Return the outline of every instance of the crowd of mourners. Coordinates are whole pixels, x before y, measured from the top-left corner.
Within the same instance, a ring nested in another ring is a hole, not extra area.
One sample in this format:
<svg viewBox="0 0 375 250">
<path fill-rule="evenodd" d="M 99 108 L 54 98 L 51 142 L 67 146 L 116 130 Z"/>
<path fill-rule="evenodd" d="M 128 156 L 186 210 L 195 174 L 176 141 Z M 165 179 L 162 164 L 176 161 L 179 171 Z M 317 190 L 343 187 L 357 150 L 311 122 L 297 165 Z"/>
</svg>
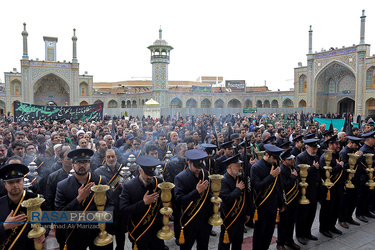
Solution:
<svg viewBox="0 0 375 250">
<path fill-rule="evenodd" d="M 43 243 L 50 230 L 38 238 L 30 239 L 26 236 L 31 226 L 22 227 L 22 222 L 26 221 L 26 210 L 18 205 L 23 200 L 41 195 L 46 199 L 41 210 L 52 211 L 97 211 L 90 188 L 94 185 L 107 184 L 112 188 L 107 192 L 106 210 L 114 211 L 114 222 L 107 225 L 106 230 L 115 236 L 115 243 L 99 247 L 93 242 L 100 232 L 99 228 L 70 227 L 57 224 L 52 228 L 61 249 L 114 249 L 124 249 L 126 232 L 134 249 L 168 249 L 157 233 L 163 227 L 162 216 L 159 212 L 162 203 L 158 184 L 164 181 L 173 183 L 171 207 L 174 213 L 168 215 L 173 224 L 175 243 L 182 249 L 191 249 L 196 242 L 198 249 L 208 249 L 209 237 L 219 237 L 218 249 L 241 249 L 244 234 L 249 226 L 253 228 L 253 249 L 268 249 L 276 223 L 278 232 L 277 249 L 297 249 L 318 238 L 310 233 L 319 202 L 319 230 L 325 238 L 344 233 L 336 225 L 345 229 L 360 225 L 354 218 L 364 223 L 375 217 L 375 193 L 367 154 L 374 154 L 375 139 L 374 122 L 370 117 L 360 122 L 360 127 L 335 128 L 330 124 L 319 124 L 314 118 L 342 118 L 341 114 L 272 114 L 228 115 L 224 116 L 204 115 L 181 117 L 119 117 L 105 115 L 102 121 L 46 121 L 14 122 L 10 116 L 0 122 L 0 191 L 2 198 L 0 212 L 0 245 L 7 249 L 34 249 L 34 243 Z M 221 203 L 212 203 L 209 198 L 213 196 L 209 176 L 217 173 L 223 176 L 220 193 Z M 219 213 L 223 221 L 220 232 L 215 232 L 209 222 L 215 206 L 219 206 Z M 301 164 L 308 164 L 307 176 L 301 176 Z M 138 165 L 137 169 L 124 169 L 134 162 Z M 349 164 L 349 158 L 353 156 L 356 162 Z M 303 181 L 309 183 L 307 187 L 299 184 Z M 292 125 L 286 125 L 290 121 L 294 121 Z"/>
</svg>

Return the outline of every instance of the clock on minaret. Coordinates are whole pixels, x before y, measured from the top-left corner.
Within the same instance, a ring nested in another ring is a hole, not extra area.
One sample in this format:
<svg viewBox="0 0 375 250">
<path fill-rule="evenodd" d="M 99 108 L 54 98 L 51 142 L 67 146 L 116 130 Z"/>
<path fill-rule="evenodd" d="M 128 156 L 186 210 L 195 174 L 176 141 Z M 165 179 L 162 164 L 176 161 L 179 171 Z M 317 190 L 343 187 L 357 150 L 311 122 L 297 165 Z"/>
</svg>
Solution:
<svg viewBox="0 0 375 250">
<path fill-rule="evenodd" d="M 48 61 L 56 61 L 56 44 L 58 40 L 56 37 L 43 37 L 43 38 L 45 42 L 45 60 Z"/>
</svg>

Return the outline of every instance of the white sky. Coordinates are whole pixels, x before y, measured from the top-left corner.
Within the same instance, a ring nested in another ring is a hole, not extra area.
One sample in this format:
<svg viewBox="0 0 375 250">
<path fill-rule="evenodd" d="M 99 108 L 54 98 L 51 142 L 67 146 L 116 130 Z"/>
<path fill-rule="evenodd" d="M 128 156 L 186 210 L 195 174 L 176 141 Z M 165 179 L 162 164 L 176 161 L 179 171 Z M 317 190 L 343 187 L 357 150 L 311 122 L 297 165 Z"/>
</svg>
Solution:
<svg viewBox="0 0 375 250">
<path fill-rule="evenodd" d="M 350 1 L 346 0 L 282 1 L 277 0 L 261 1 L 250 1 L 192 0 L 188 1 L 144 0 L 133 1 L 123 0 L 92 1 L 80 0 L 49 1 L 35 0 L 1 1 L 0 30 L 0 79 L 4 81 L 3 72 L 16 68 L 19 72 L 22 55 L 22 38 L 23 22 L 27 22 L 29 59 L 45 60 L 43 36 L 58 37 L 57 50 L 57 61 L 72 61 L 72 40 L 73 28 L 77 28 L 78 46 L 78 60 L 80 64 L 80 75 L 85 71 L 94 76 L 94 82 L 103 82 L 130 80 L 134 77 L 151 77 L 150 51 L 146 48 L 157 39 L 160 25 L 162 26 L 164 39 L 175 48 L 171 53 L 171 62 L 169 66 L 169 80 L 179 80 L 194 81 L 200 76 L 222 76 L 227 80 L 246 80 L 247 86 L 262 85 L 266 79 L 271 90 L 287 90 L 293 87 L 293 69 L 300 61 L 306 66 L 306 55 L 308 51 L 308 35 L 309 25 L 313 25 L 313 51 L 319 51 L 323 48 L 349 46 L 360 43 L 360 19 L 362 9 L 366 9 L 366 43 L 370 44 L 375 43 L 375 2 L 371 0 Z"/>
</svg>

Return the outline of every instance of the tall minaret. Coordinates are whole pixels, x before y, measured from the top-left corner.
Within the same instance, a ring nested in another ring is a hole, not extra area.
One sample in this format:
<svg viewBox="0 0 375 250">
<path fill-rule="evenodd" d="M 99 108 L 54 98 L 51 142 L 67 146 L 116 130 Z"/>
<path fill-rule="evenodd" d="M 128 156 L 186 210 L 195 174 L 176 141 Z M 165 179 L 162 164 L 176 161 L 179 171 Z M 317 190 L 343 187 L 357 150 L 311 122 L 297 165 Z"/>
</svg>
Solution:
<svg viewBox="0 0 375 250">
<path fill-rule="evenodd" d="M 78 62 L 77 57 L 77 47 L 76 49 L 77 42 L 77 38 L 75 33 L 76 31 L 75 27 L 73 30 L 73 35 L 72 39 L 73 43 L 73 57 L 72 61 L 73 63 L 77 63 Z"/>
<path fill-rule="evenodd" d="M 310 24 L 309 37 L 309 47 L 308 54 L 312 54 L 312 36 L 313 30 L 312 32 L 312 27 Z"/>
<path fill-rule="evenodd" d="M 361 18 L 361 22 L 360 37 L 360 44 L 365 44 L 365 21 L 366 17 L 365 14 L 365 10 L 362 10 L 362 16 L 359 18 Z"/>
<path fill-rule="evenodd" d="M 314 81 L 313 71 L 314 57 L 312 50 L 312 36 L 313 30 L 312 32 L 312 27 L 310 24 L 309 35 L 309 47 L 307 57 L 307 97 L 306 95 L 307 108 L 311 108 L 315 107 L 314 101 L 315 103 L 314 93 L 315 93 L 313 81 Z"/>
<path fill-rule="evenodd" d="M 151 45 L 147 48 L 151 51 L 152 76 L 152 91 L 153 99 L 159 103 L 161 108 L 169 107 L 169 102 L 167 93 L 168 89 L 168 66 L 169 62 L 170 52 L 173 48 L 173 47 L 169 45 L 166 41 L 162 39 L 162 30 L 160 26 L 159 33 L 159 39 L 157 40 Z"/>
<path fill-rule="evenodd" d="M 28 46 L 27 42 L 28 32 L 26 30 L 26 23 L 23 23 L 24 27 L 24 29 L 22 33 L 21 33 L 23 37 L 23 54 L 22 59 L 26 59 L 27 60 L 29 59 L 28 54 Z"/>
</svg>

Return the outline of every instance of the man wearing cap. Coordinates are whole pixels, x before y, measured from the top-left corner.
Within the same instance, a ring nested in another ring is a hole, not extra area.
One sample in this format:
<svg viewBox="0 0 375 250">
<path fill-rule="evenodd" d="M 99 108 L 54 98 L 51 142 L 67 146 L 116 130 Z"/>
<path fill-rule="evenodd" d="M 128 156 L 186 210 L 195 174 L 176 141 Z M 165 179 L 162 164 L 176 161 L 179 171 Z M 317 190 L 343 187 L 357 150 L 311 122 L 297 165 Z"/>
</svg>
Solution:
<svg viewBox="0 0 375 250">
<path fill-rule="evenodd" d="M 276 143 L 276 137 L 275 136 L 271 136 L 269 137 L 265 140 L 263 142 L 263 146 L 266 144 L 270 144 L 275 145 Z"/>
<path fill-rule="evenodd" d="M 370 201 L 373 190 L 370 190 L 368 186 L 366 186 L 366 182 L 368 182 L 368 175 L 366 169 L 368 166 L 366 163 L 364 154 L 358 160 L 358 167 L 353 179 L 353 183 L 358 190 L 358 200 L 357 204 L 356 213 L 357 218 L 363 222 L 367 223 L 369 221 L 364 217 L 375 218 L 375 215 L 370 211 L 369 206 Z M 362 135 L 362 138 L 365 138 L 365 142 L 363 146 L 358 150 L 366 154 L 375 154 L 374 150 L 375 142 L 375 131 L 373 131 Z M 374 162 L 374 156 L 373 159 Z"/>
<path fill-rule="evenodd" d="M 304 151 L 304 148 L 303 135 L 301 135 L 297 136 L 294 140 L 293 138 L 293 141 L 295 144 L 293 148 L 292 149 L 291 154 L 295 156 L 296 158 L 296 156 Z"/>
<path fill-rule="evenodd" d="M 162 206 L 160 196 L 160 190 L 157 185 L 163 181 L 161 178 L 156 177 L 157 175 L 156 166 L 160 165 L 160 161 L 152 156 L 144 155 L 137 158 L 136 162 L 139 166 L 139 173 L 138 177 L 132 179 L 123 185 L 120 200 L 120 211 L 129 216 L 128 229 L 129 237 L 134 249 L 135 245 L 139 250 L 145 250 L 149 249 L 162 250 L 164 249 L 164 242 L 157 237 L 157 232 L 162 228 L 162 215 L 158 212 Z"/>
<path fill-rule="evenodd" d="M 247 149 L 243 151 L 240 155 L 240 160 L 244 162 L 243 167 L 244 179 L 246 182 L 245 186 L 247 195 L 247 198 L 249 203 L 250 215 L 250 220 L 244 226 L 253 228 L 253 219 L 252 217 L 254 213 L 253 204 L 253 190 L 251 189 L 250 170 L 252 165 L 258 161 L 258 160 L 253 144 L 249 141 L 247 141 L 247 146 L 246 144 L 246 140 L 242 142 L 241 142 L 240 146 L 245 147 L 245 144 Z M 245 227 L 245 229 L 245 234 L 247 231 Z M 247 159 L 247 164 L 246 162 Z"/>
<path fill-rule="evenodd" d="M 203 143 L 200 145 L 203 151 L 204 150 L 208 155 L 208 156 L 205 160 L 205 170 L 207 170 L 210 175 L 214 173 L 215 165 L 216 163 L 215 154 L 217 146 L 213 144 Z"/>
<path fill-rule="evenodd" d="M 262 159 L 256 162 L 251 168 L 250 172 L 254 194 L 254 201 L 255 209 L 254 218 L 253 249 L 268 249 L 271 242 L 276 222 L 279 218 L 280 212 L 283 212 L 285 208 L 285 202 L 279 176 L 281 171 L 278 165 L 279 156 L 283 149 L 273 145 L 265 144 L 265 153 Z"/>
<path fill-rule="evenodd" d="M 207 171 L 203 169 L 204 167 L 204 159 L 208 156 L 204 151 L 196 149 L 186 151 L 185 155 L 188 161 L 188 168 L 176 176 L 175 181 L 175 186 L 174 190 L 176 203 L 182 208 L 182 215 L 180 219 L 181 225 L 181 231 L 179 239 L 180 246 L 180 250 L 191 249 L 195 241 L 197 242 L 197 249 L 208 249 L 209 238 L 212 227 L 208 222 L 209 219 L 213 212 L 213 208 L 210 199 L 212 195 L 210 191 L 210 184 Z"/>
<path fill-rule="evenodd" d="M 221 230 L 218 248 L 220 250 L 231 249 L 235 250 L 242 249 L 243 236 L 244 232 L 244 228 L 243 224 L 250 219 L 250 211 L 246 194 L 245 185 L 243 180 L 240 176 L 242 175 L 242 162 L 240 159 L 240 154 L 238 154 L 225 160 L 223 163 L 227 165 L 227 171 L 221 181 L 220 198 L 222 199 L 221 208 L 221 216 L 223 220 L 223 224 L 221 226 Z"/>
<path fill-rule="evenodd" d="M 306 189 L 306 198 L 311 202 L 308 204 L 298 204 L 297 207 L 296 230 L 296 236 L 298 241 L 303 245 L 307 244 L 307 240 L 317 240 L 317 237 L 311 234 L 311 230 L 314 220 L 316 212 L 320 185 L 321 184 L 321 180 L 319 164 L 319 158 L 317 154 L 319 145 L 318 146 L 319 139 L 305 139 L 304 142 L 306 150 L 298 155 L 296 159 L 295 167 L 298 173 L 300 172 L 299 164 L 306 164 L 311 166 L 308 169 L 308 175 L 306 179 L 308 185 Z"/>
<path fill-rule="evenodd" d="M 339 207 L 341 202 L 343 186 L 345 181 L 343 177 L 344 170 L 344 162 L 340 161 L 338 151 L 339 153 L 340 145 L 336 134 L 326 141 L 326 143 L 328 146 L 328 150 L 332 151 L 332 158 L 329 166 L 333 169 L 329 171 L 330 175 L 328 178 L 326 175 L 326 170 L 322 167 L 326 166 L 325 156 L 326 152 L 321 155 L 319 163 L 321 171 L 321 175 L 323 182 L 326 182 L 326 179 L 329 178 L 333 185 L 332 187 L 328 186 L 322 185 L 321 192 L 321 207 L 319 217 L 319 231 L 325 236 L 331 238 L 333 237 L 332 233 L 339 234 L 343 233 L 335 227 L 336 221 L 338 217 Z"/>
<path fill-rule="evenodd" d="M 282 185 L 284 189 L 286 196 L 286 200 L 287 208 L 284 212 L 280 213 L 280 221 L 278 225 L 278 230 L 277 249 L 285 249 L 284 245 L 285 245 L 293 249 L 300 249 L 300 247 L 294 242 L 293 238 L 294 226 L 296 215 L 296 211 L 299 198 L 299 185 L 298 174 L 294 166 L 294 160 L 295 156 L 291 153 L 292 149 L 291 148 L 281 153 L 280 157 L 282 161 L 282 165 L 280 166 L 281 172 L 281 177 Z"/>
<path fill-rule="evenodd" d="M 224 148 L 224 154 L 218 158 L 216 159 L 216 163 L 214 167 L 214 174 L 225 174 L 226 170 L 226 165 L 222 163 L 225 160 L 234 155 L 234 149 L 232 141 L 228 141 L 220 145 L 221 148 Z"/>
<path fill-rule="evenodd" d="M 101 184 L 105 185 L 107 182 L 106 178 L 90 172 L 90 158 L 93 154 L 93 151 L 89 149 L 77 149 L 68 153 L 68 157 L 72 159 L 73 163 L 74 175 L 71 176 L 61 181 L 57 185 L 55 204 L 55 209 L 62 211 L 97 211 L 97 207 L 93 199 L 94 192 L 91 192 L 91 188 L 95 185 Z M 65 243 L 68 249 L 86 249 L 88 246 L 91 250 L 98 248 L 93 244 L 95 238 L 99 233 L 100 231 L 98 227 L 87 227 L 87 224 L 78 223 L 74 225 L 68 225 L 68 228 L 66 232 L 67 236 Z M 106 210 L 113 210 L 113 204 L 111 195 L 107 192 Z M 108 249 L 113 246 L 111 244 L 107 246 Z"/>
<path fill-rule="evenodd" d="M 24 201 L 33 198 L 39 197 L 40 195 L 24 191 L 23 189 L 24 181 L 24 177 L 29 171 L 25 165 L 14 163 L 16 164 L 8 164 L 0 169 L 0 178 L 4 180 L 5 187 L 7 191 L 7 195 L 0 197 L 0 245 L 2 249 L 19 249 L 21 250 L 34 249 L 34 243 L 43 243 L 45 239 L 45 234 L 35 239 L 29 239 L 27 235 L 31 229 L 31 224 L 23 222 L 28 221 L 26 216 L 27 210 L 26 208 L 19 205 Z"/>
<path fill-rule="evenodd" d="M 334 131 L 332 130 L 327 130 L 322 133 L 323 137 L 323 139 L 321 139 L 320 147 L 318 155 L 319 154 L 320 156 L 323 152 L 323 150 L 328 148 L 328 145 L 326 143 L 327 140 L 331 138 L 334 134 Z"/>
<path fill-rule="evenodd" d="M 347 223 L 354 225 L 360 225 L 356 220 L 355 222 L 352 216 L 355 209 L 358 196 L 358 189 L 355 185 L 354 188 L 346 188 L 343 197 L 342 202 L 340 206 L 339 217 L 339 224 L 346 229 L 350 228 Z M 361 156 L 363 152 L 359 151 L 358 152 L 359 144 L 362 139 L 357 137 L 351 136 L 347 136 L 348 142 L 346 146 L 339 152 L 341 160 L 344 162 L 344 179 L 347 180 L 348 178 L 348 174 L 346 170 L 349 169 L 349 153 L 354 153 Z M 357 169 L 358 167 L 357 162 L 354 168 Z M 355 176 L 351 172 L 350 175 Z"/>
<path fill-rule="evenodd" d="M 239 146 L 238 146 L 241 141 L 241 138 L 238 133 L 233 133 L 230 137 L 230 138 L 233 143 L 234 150 L 234 154 L 238 154 L 240 149 Z"/>
</svg>

